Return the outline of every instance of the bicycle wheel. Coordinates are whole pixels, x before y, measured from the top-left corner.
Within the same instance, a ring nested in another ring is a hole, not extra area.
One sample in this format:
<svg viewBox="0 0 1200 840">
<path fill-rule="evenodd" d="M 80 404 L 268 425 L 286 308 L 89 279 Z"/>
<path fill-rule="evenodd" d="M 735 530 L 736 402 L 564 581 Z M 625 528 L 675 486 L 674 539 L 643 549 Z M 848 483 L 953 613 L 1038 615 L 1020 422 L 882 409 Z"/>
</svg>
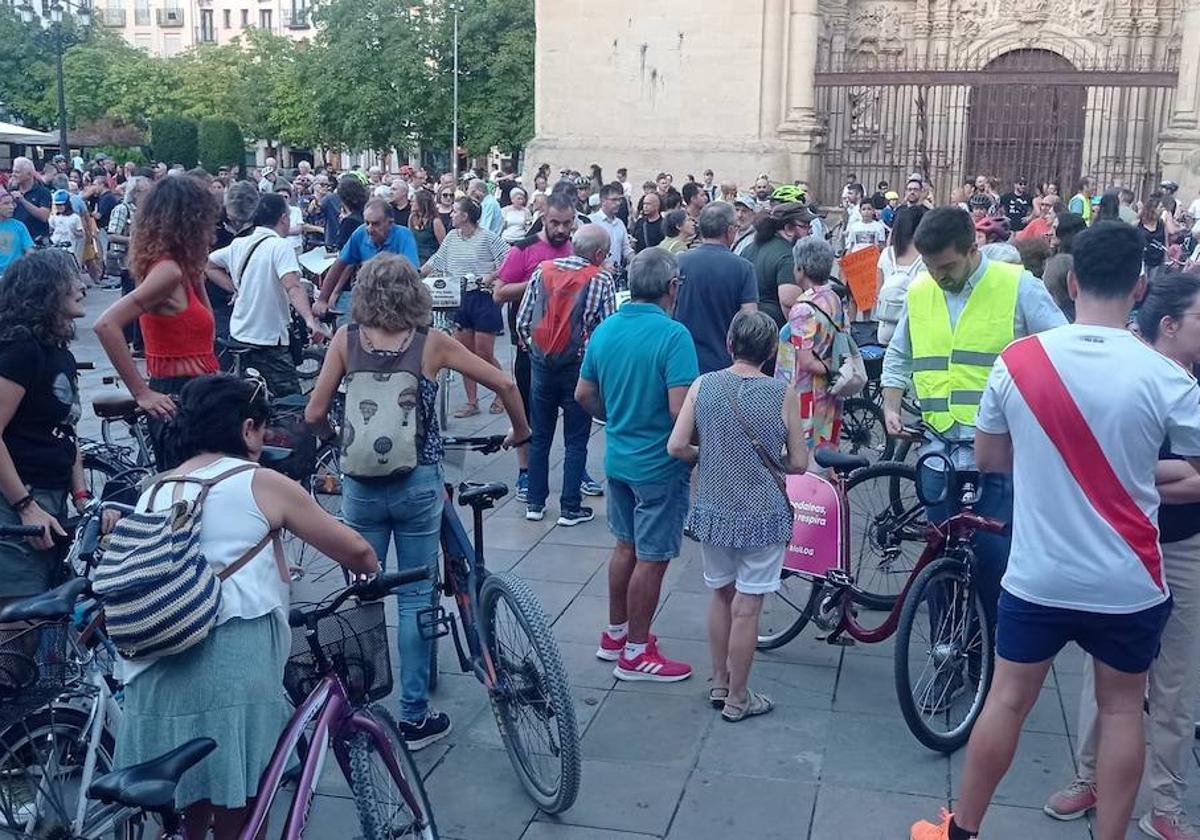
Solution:
<svg viewBox="0 0 1200 840">
<path fill-rule="evenodd" d="M 312 390 L 325 358 L 325 351 L 321 348 L 310 346 L 304 348 L 301 353 L 301 359 L 296 368 L 302 393 L 307 393 Z"/>
<path fill-rule="evenodd" d="M 88 717 L 83 711 L 73 708 L 44 708 L 33 713 L 0 734 L 0 836 L 17 840 L 85 837 L 91 840 L 132 840 L 140 836 L 141 821 L 136 811 L 92 802 L 87 803 L 81 832 L 77 836 L 72 826 L 80 799 L 88 747 L 87 729 Z M 105 728 L 101 733 L 92 779 L 113 770 L 114 734 Z"/>
<path fill-rule="evenodd" d="M 811 619 L 821 586 L 805 576 L 788 569 L 782 569 L 780 589 L 764 596 L 758 624 L 757 650 L 771 650 L 779 648 L 792 640 L 801 632 Z"/>
<path fill-rule="evenodd" d="M 502 740 L 519 779 L 540 808 L 547 813 L 559 813 L 573 806 L 579 789 L 581 769 L 578 732 L 567 674 L 546 617 L 538 599 L 522 580 L 506 572 L 488 575 L 480 591 L 480 634 L 495 667 L 496 685 L 489 693 Z"/>
<path fill-rule="evenodd" d="M 927 748 L 949 754 L 964 745 L 983 707 L 994 669 L 993 644 L 981 597 L 974 584 L 967 564 L 955 559 L 940 558 L 921 571 L 905 599 L 898 626 L 894 657 L 895 687 L 903 716 L 911 732 Z"/>
<path fill-rule="evenodd" d="M 840 450 L 868 458 L 872 462 L 892 459 L 897 441 L 887 436 L 883 412 L 881 408 L 869 399 L 855 397 L 846 399 L 843 403 Z"/>
<path fill-rule="evenodd" d="M 418 838 L 422 840 L 435 840 L 439 837 L 430 803 L 421 778 L 394 720 L 382 706 L 375 704 L 365 710 L 383 729 L 400 773 L 400 779 L 393 773 L 385 756 L 379 752 L 379 745 L 365 732 L 357 732 L 348 740 L 350 773 L 348 781 L 355 801 L 364 840 L 400 840 L 404 838 Z"/>
<path fill-rule="evenodd" d="M 880 462 L 854 472 L 847 483 L 845 491 L 850 518 L 849 526 L 851 569 L 855 579 L 854 601 L 867 609 L 890 610 L 909 577 L 924 548 L 927 519 L 925 509 L 916 492 L 916 470 L 910 465 L 892 462 Z"/>
</svg>

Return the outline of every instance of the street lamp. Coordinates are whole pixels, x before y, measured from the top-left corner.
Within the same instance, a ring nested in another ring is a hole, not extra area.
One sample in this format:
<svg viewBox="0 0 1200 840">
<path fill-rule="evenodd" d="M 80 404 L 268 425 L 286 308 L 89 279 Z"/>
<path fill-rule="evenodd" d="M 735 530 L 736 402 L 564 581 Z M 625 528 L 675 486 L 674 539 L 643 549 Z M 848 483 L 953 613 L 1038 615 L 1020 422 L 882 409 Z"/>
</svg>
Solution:
<svg viewBox="0 0 1200 840">
<path fill-rule="evenodd" d="M 38 44 L 54 50 L 55 59 L 59 134 L 59 151 L 64 158 L 69 159 L 69 147 L 67 137 L 67 119 L 63 65 L 64 50 L 80 42 L 80 37 L 73 28 L 64 27 L 64 12 L 71 9 L 75 21 L 80 29 L 87 29 L 91 22 L 92 8 L 86 1 L 76 3 L 69 0 L 53 0 L 48 11 L 49 22 L 42 21 L 43 29 L 37 33 Z M 17 10 L 25 24 L 31 24 L 38 18 L 30 0 L 26 0 Z"/>
<path fill-rule="evenodd" d="M 465 0 L 450 0 L 449 7 L 453 15 L 453 102 L 451 163 L 455 189 L 458 185 L 459 177 L 458 148 L 459 140 L 459 15 L 465 11 Z"/>
</svg>

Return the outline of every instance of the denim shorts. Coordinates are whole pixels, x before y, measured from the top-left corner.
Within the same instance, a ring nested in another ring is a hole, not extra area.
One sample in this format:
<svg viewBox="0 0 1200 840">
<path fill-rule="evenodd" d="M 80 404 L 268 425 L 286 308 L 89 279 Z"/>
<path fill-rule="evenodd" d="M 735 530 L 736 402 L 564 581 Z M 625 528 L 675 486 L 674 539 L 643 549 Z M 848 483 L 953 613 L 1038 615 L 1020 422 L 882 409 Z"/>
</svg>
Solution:
<svg viewBox="0 0 1200 840">
<path fill-rule="evenodd" d="M 460 329 L 495 335 L 502 335 L 504 331 L 503 318 L 500 309 L 489 292 L 478 290 L 473 290 L 464 293 L 461 298 L 460 306 L 454 319 Z"/>
<path fill-rule="evenodd" d="M 1135 674 L 1147 671 L 1159 652 L 1160 640 L 1174 601 L 1170 598 L 1158 605 L 1134 613 L 1124 614 L 1100 613 L 1049 607 L 1028 602 L 1004 590 L 999 597 L 996 650 L 999 656 L 1011 662 L 1036 663 L 1052 659 L 1070 641 L 1074 641 L 1095 659 L 1118 671 Z"/>
<path fill-rule="evenodd" d="M 637 559 L 647 561 L 669 561 L 679 555 L 683 528 L 689 505 L 689 472 L 681 470 L 678 477 L 656 482 L 629 483 L 612 477 L 607 478 L 608 493 L 607 504 L 609 529 L 619 541 L 634 545 Z"/>
</svg>

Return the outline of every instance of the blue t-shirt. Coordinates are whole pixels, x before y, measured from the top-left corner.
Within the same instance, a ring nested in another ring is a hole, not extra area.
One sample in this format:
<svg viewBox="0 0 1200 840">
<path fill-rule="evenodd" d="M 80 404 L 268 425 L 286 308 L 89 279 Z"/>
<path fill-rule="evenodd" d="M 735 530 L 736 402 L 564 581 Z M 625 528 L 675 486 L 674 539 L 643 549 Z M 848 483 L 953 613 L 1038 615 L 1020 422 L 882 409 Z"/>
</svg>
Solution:
<svg viewBox="0 0 1200 840">
<path fill-rule="evenodd" d="M 15 219 L 11 218 L 0 222 L 0 275 L 6 270 L 8 265 L 34 248 L 34 242 L 26 226 Z"/>
<path fill-rule="evenodd" d="M 686 468 L 668 454 L 666 445 L 674 423 L 669 411 L 668 388 L 689 386 L 698 375 L 696 350 L 690 334 L 683 325 L 672 320 L 662 308 L 653 303 L 631 302 L 600 323 L 590 338 L 581 367 L 580 377 L 597 384 L 607 415 L 605 469 L 607 475 L 632 484 L 664 481 Z"/>
<path fill-rule="evenodd" d="M 758 302 L 757 278 L 753 264 L 724 246 L 706 243 L 678 255 L 680 286 L 674 317 L 688 328 L 695 344 L 701 374 L 727 368 L 733 361 L 727 347 L 727 336 L 730 323 L 743 304 Z"/>
<path fill-rule="evenodd" d="M 351 266 L 365 262 L 383 251 L 401 255 L 407 258 L 414 267 L 419 267 L 417 247 L 414 236 L 408 228 L 393 224 L 390 234 L 381 248 L 369 236 L 367 228 L 364 223 L 356 229 L 340 253 L 340 259 Z"/>
</svg>

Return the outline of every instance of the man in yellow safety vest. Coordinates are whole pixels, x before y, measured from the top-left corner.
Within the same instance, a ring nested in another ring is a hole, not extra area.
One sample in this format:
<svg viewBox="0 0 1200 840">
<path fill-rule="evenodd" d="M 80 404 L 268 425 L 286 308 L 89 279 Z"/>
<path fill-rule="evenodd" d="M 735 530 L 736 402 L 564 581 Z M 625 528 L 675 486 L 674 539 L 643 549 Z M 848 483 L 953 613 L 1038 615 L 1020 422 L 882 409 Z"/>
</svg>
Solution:
<svg viewBox="0 0 1200 840">
<path fill-rule="evenodd" d="M 1042 282 L 1020 266 L 989 260 L 978 251 L 970 214 L 956 207 L 939 207 L 925 214 L 913 239 L 927 269 L 912 282 L 898 324 L 886 351 L 882 377 L 885 421 L 890 435 L 902 432 L 901 400 L 906 388 L 914 387 L 925 425 L 946 440 L 931 439 L 922 451 L 942 451 L 959 473 L 976 471 L 973 448 L 977 408 L 995 359 L 1012 340 L 1067 323 Z M 985 607 L 992 624 L 1011 540 L 1008 536 L 979 533 L 974 540 Z M 981 515 L 1009 522 L 1012 514 L 1012 481 L 1008 475 L 982 474 L 975 483 L 979 498 L 973 509 Z M 936 459 L 922 468 L 918 477 L 928 499 L 942 496 L 944 469 Z M 960 488 L 954 486 L 940 505 L 929 506 L 929 522 L 942 522 L 961 508 Z M 956 682 L 949 690 L 932 693 L 948 704 L 965 684 L 965 673 L 946 676 Z"/>
</svg>

